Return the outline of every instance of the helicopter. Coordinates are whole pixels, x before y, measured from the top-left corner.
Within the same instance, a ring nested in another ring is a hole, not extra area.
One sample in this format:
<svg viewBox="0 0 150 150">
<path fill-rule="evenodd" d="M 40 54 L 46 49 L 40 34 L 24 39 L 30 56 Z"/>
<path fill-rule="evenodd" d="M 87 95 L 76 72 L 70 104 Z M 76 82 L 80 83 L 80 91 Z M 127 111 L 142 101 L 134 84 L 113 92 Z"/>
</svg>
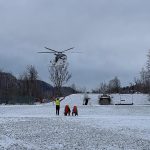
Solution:
<svg viewBox="0 0 150 150">
<path fill-rule="evenodd" d="M 41 52 L 37 52 L 40 53 L 51 53 L 55 55 L 54 64 L 56 64 L 60 61 L 63 61 L 61 63 L 65 64 L 63 63 L 65 63 L 67 59 L 67 55 L 63 53 L 65 53 L 67 51 L 74 49 L 74 47 L 72 47 L 68 49 L 61 51 L 54 50 L 47 47 L 43 47 L 46 49 L 51 51 Z"/>
</svg>

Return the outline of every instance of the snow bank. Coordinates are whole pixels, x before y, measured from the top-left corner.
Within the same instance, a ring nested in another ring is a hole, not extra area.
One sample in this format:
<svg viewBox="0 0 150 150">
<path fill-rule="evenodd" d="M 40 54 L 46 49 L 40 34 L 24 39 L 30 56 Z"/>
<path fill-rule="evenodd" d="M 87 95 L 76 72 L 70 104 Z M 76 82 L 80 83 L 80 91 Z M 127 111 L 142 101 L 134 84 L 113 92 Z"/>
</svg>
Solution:
<svg viewBox="0 0 150 150">
<path fill-rule="evenodd" d="M 110 95 L 112 99 L 112 104 L 118 104 L 122 103 L 129 104 L 133 102 L 135 106 L 136 105 L 150 105 L 150 101 L 148 99 L 148 95 L 146 94 L 112 94 Z M 83 105 L 84 94 L 73 94 L 71 95 L 66 97 L 64 101 L 63 100 L 62 105 L 66 105 L 67 104 L 72 105 L 70 106 L 76 105 L 80 106 Z M 90 97 L 89 104 L 90 105 L 99 105 L 98 102 L 98 98 L 99 94 L 88 94 L 89 99 Z M 124 100 L 123 102 L 120 100 Z"/>
</svg>

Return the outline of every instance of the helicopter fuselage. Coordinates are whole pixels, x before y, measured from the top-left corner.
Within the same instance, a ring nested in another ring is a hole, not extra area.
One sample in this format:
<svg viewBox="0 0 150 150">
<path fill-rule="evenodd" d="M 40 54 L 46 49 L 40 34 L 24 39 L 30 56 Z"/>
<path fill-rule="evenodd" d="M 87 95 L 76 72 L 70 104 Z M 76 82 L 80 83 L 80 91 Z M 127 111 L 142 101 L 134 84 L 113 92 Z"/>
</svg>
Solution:
<svg viewBox="0 0 150 150">
<path fill-rule="evenodd" d="M 55 60 L 56 64 L 59 59 L 60 59 L 64 61 L 68 58 L 67 57 L 65 54 L 61 53 L 56 53 L 58 54 L 54 54 L 56 55 Z"/>
</svg>

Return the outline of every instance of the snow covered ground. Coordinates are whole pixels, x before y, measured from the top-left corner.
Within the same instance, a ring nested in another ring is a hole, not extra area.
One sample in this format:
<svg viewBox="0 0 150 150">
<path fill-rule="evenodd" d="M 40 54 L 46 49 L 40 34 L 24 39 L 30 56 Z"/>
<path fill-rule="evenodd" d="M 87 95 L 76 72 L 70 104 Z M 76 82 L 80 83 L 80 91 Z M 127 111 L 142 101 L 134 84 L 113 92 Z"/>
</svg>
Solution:
<svg viewBox="0 0 150 150">
<path fill-rule="evenodd" d="M 83 101 L 83 94 L 78 94 L 74 95 L 71 95 L 65 98 L 61 103 L 60 116 L 55 116 L 55 105 L 52 103 L 48 104 L 32 105 L 22 105 L 8 106 L 0 105 L 0 150 L 150 150 L 150 107 L 147 95 L 138 94 L 130 95 L 112 95 L 112 104 L 120 103 L 120 100 L 123 99 L 129 104 L 132 100 L 135 105 L 116 105 L 102 106 L 98 105 L 98 94 L 90 94 L 89 97 L 91 98 L 88 106 L 82 105 Z M 68 103 L 72 109 L 73 105 L 78 105 L 79 116 L 75 117 L 63 115 L 64 107 Z"/>
</svg>

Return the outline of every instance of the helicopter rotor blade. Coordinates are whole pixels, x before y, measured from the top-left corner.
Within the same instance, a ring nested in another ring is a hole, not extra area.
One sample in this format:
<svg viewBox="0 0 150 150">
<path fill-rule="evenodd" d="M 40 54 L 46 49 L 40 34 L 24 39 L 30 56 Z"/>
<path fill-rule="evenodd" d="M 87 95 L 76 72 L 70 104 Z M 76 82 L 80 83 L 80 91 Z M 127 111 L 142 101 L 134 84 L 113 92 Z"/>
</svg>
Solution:
<svg viewBox="0 0 150 150">
<path fill-rule="evenodd" d="M 36 52 L 39 53 L 56 53 L 54 52 Z"/>
<path fill-rule="evenodd" d="M 52 51 L 57 53 L 58 51 L 45 47 L 44 48 Z"/>
<path fill-rule="evenodd" d="M 74 47 L 67 49 L 62 51 L 62 53 L 66 51 L 68 51 L 72 49 L 74 49 Z"/>
<path fill-rule="evenodd" d="M 84 53 L 82 52 L 69 52 L 72 53 Z"/>
</svg>

